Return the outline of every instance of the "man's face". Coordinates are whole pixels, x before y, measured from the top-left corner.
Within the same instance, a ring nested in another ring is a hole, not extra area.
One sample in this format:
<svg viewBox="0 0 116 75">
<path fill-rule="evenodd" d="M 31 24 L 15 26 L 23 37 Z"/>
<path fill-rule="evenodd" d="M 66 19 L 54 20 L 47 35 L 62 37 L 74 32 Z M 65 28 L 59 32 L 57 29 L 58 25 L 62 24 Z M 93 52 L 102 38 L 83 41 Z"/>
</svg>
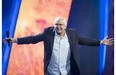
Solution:
<svg viewBox="0 0 116 75">
<path fill-rule="evenodd" d="M 64 23 L 65 22 L 61 19 L 59 20 L 55 23 L 55 25 L 57 34 L 61 35 L 62 34 L 65 32 L 66 26 Z"/>
</svg>

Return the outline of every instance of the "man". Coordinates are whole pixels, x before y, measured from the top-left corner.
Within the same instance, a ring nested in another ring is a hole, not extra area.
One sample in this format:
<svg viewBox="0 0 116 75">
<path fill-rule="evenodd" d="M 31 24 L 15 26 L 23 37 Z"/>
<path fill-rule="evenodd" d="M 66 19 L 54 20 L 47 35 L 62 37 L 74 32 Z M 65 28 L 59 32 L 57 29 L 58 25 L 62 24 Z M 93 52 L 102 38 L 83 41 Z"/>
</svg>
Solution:
<svg viewBox="0 0 116 75">
<path fill-rule="evenodd" d="M 107 37 L 100 41 L 100 40 L 93 39 L 91 38 L 87 38 L 79 36 L 74 29 L 66 29 L 67 22 L 62 17 L 57 17 L 54 21 L 54 25 L 56 26 L 52 27 L 49 27 L 45 29 L 43 33 L 33 36 L 31 36 L 20 38 L 6 38 L 5 41 L 11 41 L 12 43 L 23 44 L 30 44 L 30 43 L 34 44 L 39 42 L 42 41 L 44 42 L 44 71 L 45 75 L 80 75 L 78 64 L 77 55 L 77 48 L 76 48 L 78 44 L 84 45 L 95 46 L 99 46 L 101 44 L 108 45 L 112 45 L 113 43 L 113 38 L 111 38 L 107 39 Z"/>
</svg>

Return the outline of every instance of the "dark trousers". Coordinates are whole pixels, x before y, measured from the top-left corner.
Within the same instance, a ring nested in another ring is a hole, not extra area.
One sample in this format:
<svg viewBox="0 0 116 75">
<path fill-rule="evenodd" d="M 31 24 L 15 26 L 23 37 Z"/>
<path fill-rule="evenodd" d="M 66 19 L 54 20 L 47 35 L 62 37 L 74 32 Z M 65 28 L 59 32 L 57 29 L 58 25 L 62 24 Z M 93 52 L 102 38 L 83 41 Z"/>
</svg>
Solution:
<svg viewBox="0 0 116 75">
<path fill-rule="evenodd" d="M 46 75 L 53 75 L 51 74 L 50 74 L 48 70 L 47 70 L 45 74 Z M 70 70 L 67 75 L 72 75 Z M 59 74 L 61 75 L 61 73 Z"/>
</svg>

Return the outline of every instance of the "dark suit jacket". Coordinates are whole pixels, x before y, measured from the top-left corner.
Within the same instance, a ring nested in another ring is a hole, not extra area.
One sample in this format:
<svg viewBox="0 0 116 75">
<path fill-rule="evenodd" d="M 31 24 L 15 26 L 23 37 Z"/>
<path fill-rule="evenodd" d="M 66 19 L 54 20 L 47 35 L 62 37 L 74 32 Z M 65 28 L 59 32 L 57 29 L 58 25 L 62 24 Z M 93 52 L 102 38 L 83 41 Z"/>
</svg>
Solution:
<svg viewBox="0 0 116 75">
<path fill-rule="evenodd" d="M 17 39 L 19 45 L 20 44 L 30 44 L 30 43 L 34 44 L 39 42 L 42 41 L 44 42 L 44 72 L 46 72 L 48 65 L 49 64 L 52 52 L 54 41 L 55 32 L 54 27 L 49 27 L 45 29 L 44 32 L 35 36 L 31 36 L 20 38 Z M 71 59 L 71 65 L 70 63 L 71 67 L 71 73 L 74 75 L 80 75 L 78 63 L 77 50 L 77 45 L 79 44 L 84 45 L 95 46 L 99 46 L 100 44 L 100 40 L 98 40 L 90 38 L 82 37 L 78 35 L 74 29 L 66 29 L 66 33 L 68 37 L 69 42 L 71 50 L 71 56 L 70 61 Z"/>
</svg>

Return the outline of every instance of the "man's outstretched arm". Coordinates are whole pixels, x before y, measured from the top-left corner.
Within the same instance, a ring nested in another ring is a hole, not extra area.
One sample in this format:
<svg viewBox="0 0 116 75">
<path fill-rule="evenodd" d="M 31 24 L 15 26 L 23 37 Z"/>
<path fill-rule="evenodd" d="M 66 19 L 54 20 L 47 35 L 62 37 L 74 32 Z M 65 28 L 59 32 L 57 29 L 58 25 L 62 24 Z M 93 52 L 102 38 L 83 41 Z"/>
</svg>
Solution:
<svg viewBox="0 0 116 75">
<path fill-rule="evenodd" d="M 94 46 L 105 45 L 109 46 L 113 45 L 114 40 L 112 39 L 114 38 L 108 38 L 108 36 L 107 36 L 102 40 L 95 39 L 86 37 L 79 36 L 77 33 L 77 39 L 79 43 L 79 44 L 83 45 Z"/>
<path fill-rule="evenodd" d="M 18 38 L 7 38 L 3 40 L 3 41 L 7 43 L 8 41 L 12 43 L 23 44 L 34 44 L 44 40 L 44 34 L 37 34 L 39 35 L 31 36 L 24 37 Z"/>
<path fill-rule="evenodd" d="M 2 41 L 5 42 L 7 43 L 8 41 L 12 43 L 23 44 L 34 44 L 44 40 L 45 36 L 45 30 L 43 33 L 33 36 L 29 36 L 18 38 L 7 38 Z"/>
</svg>

